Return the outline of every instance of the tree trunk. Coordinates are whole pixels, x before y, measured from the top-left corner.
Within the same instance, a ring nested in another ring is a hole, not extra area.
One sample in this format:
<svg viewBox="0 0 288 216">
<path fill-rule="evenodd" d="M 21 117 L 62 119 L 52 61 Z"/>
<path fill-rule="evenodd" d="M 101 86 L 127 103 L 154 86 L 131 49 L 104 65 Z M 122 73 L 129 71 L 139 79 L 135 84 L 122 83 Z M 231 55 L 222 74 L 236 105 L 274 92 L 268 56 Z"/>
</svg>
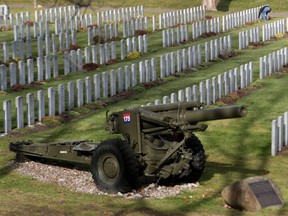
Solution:
<svg viewBox="0 0 288 216">
<path fill-rule="evenodd" d="M 203 0 L 203 3 L 202 4 L 206 6 L 206 10 L 210 10 L 217 11 L 216 4 L 216 0 Z"/>
</svg>

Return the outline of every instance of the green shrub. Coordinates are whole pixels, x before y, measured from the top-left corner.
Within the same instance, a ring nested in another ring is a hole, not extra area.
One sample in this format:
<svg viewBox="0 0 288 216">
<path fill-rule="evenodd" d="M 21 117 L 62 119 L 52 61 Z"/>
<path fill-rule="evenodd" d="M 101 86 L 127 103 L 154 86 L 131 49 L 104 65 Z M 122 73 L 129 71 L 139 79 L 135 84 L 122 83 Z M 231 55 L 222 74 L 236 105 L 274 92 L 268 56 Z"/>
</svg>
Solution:
<svg viewBox="0 0 288 216">
<path fill-rule="evenodd" d="M 83 114 L 89 113 L 90 110 L 84 106 L 80 107 L 77 107 L 72 110 L 76 112 L 77 112 L 82 115 Z"/>
<path fill-rule="evenodd" d="M 140 53 L 138 51 L 134 51 L 132 52 L 131 52 L 127 54 L 127 58 L 130 59 L 139 58 L 140 57 Z"/>
<path fill-rule="evenodd" d="M 41 123 L 48 126 L 57 126 L 62 124 L 62 118 L 59 116 L 45 116 L 47 117 L 43 117 Z"/>
<path fill-rule="evenodd" d="M 131 87 L 130 86 L 128 90 L 135 91 L 139 91 L 140 92 L 145 91 L 145 87 L 144 86 L 136 85 L 138 86 Z"/>
<path fill-rule="evenodd" d="M 101 101 L 96 101 L 98 102 L 93 102 L 85 104 L 84 107 L 90 110 L 95 110 L 106 107 L 107 105 L 105 102 Z"/>
<path fill-rule="evenodd" d="M 72 111 L 68 111 L 67 114 L 69 117 L 74 118 L 79 117 L 81 114 L 80 113 L 73 110 Z"/>
</svg>

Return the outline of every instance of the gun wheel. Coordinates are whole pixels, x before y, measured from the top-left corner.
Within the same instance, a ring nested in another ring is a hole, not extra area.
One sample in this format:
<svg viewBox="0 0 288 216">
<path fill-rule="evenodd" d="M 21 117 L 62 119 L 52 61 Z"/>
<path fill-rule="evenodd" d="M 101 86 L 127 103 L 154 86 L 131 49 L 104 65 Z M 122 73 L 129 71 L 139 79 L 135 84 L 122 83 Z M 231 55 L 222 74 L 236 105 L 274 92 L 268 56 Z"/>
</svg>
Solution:
<svg viewBox="0 0 288 216">
<path fill-rule="evenodd" d="M 92 157 L 91 166 L 91 171 L 92 175 L 97 187 L 101 190 L 110 193 L 115 193 L 120 192 L 124 193 L 129 191 L 132 189 L 136 182 L 139 170 L 139 164 L 137 158 L 132 149 L 124 140 L 118 139 L 110 139 L 104 141 L 96 148 Z"/>
<path fill-rule="evenodd" d="M 198 181 L 200 177 L 201 177 L 205 167 L 206 160 L 205 151 L 201 142 L 198 138 L 197 136 L 193 135 L 186 141 L 186 146 L 192 150 L 193 159 L 189 162 L 190 167 L 191 171 L 189 175 L 182 178 L 185 182 L 194 182 Z"/>
</svg>

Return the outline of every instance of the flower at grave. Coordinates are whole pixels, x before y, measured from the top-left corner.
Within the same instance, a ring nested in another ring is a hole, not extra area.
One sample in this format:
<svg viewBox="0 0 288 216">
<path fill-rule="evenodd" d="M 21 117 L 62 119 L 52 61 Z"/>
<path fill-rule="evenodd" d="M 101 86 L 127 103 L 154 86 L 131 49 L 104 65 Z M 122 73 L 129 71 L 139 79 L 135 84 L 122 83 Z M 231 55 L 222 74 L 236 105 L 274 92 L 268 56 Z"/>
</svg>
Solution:
<svg viewBox="0 0 288 216">
<path fill-rule="evenodd" d="M 81 26 L 78 31 L 81 32 L 87 31 L 87 28 L 83 26 Z"/>
<path fill-rule="evenodd" d="M 140 15 L 137 15 L 136 18 L 139 19 L 144 17 Z"/>
<path fill-rule="evenodd" d="M 138 51 L 135 51 L 128 53 L 127 58 L 130 59 L 139 58 L 140 57 L 140 53 Z"/>
<path fill-rule="evenodd" d="M 97 69 L 100 68 L 98 64 L 94 63 L 87 63 L 83 65 L 82 68 L 84 71 L 92 71 Z"/>
<path fill-rule="evenodd" d="M 81 49 L 81 47 L 79 45 L 75 44 L 70 44 L 70 49 L 68 50 L 73 50 L 78 51 L 76 50 Z"/>
<path fill-rule="evenodd" d="M 24 24 L 24 25 L 29 26 L 33 26 L 34 24 L 34 22 L 30 21 L 26 21 Z"/>
<path fill-rule="evenodd" d="M 264 46 L 264 42 L 251 42 L 250 41 L 249 46 L 254 47 L 260 47 Z"/>
<path fill-rule="evenodd" d="M 0 96 L 5 96 L 9 94 L 5 91 L 0 91 Z"/>
<path fill-rule="evenodd" d="M 23 59 L 16 57 L 14 60 L 17 62 L 21 61 Z"/>
<path fill-rule="evenodd" d="M 22 84 L 16 84 L 12 86 L 11 87 L 11 91 L 20 91 L 24 89 L 28 89 L 33 87 L 35 86 L 44 85 L 47 83 L 43 81 L 33 81 L 35 82 L 31 82 L 30 84 L 20 85 Z"/>
<path fill-rule="evenodd" d="M 213 19 L 212 18 L 212 16 L 210 16 L 206 15 L 205 18 L 207 20 Z"/>
<path fill-rule="evenodd" d="M 16 84 L 12 86 L 11 87 L 11 91 L 20 91 L 24 89 L 27 89 L 29 87 L 26 85 Z"/>
<path fill-rule="evenodd" d="M 30 82 L 32 83 L 28 85 L 32 87 L 33 86 L 45 85 L 47 83 L 43 81 L 33 81 L 35 82 Z"/>
<path fill-rule="evenodd" d="M 116 64 L 117 62 L 117 60 L 115 59 L 111 59 L 109 60 L 104 64 L 107 65 Z"/>
<path fill-rule="evenodd" d="M 274 38 L 279 39 L 284 37 L 284 34 L 280 33 L 279 33 L 274 36 L 276 37 Z"/>
</svg>

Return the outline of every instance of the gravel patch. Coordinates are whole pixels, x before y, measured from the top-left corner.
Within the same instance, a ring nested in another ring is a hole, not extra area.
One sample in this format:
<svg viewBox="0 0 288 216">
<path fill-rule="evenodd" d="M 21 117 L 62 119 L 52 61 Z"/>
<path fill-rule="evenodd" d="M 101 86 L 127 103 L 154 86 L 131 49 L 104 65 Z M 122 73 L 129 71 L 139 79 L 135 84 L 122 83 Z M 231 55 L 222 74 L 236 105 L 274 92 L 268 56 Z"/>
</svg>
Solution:
<svg viewBox="0 0 288 216">
<path fill-rule="evenodd" d="M 110 194 L 103 192 L 97 188 L 93 180 L 91 172 L 86 171 L 57 166 L 45 164 L 37 162 L 31 161 L 23 163 L 18 163 L 13 161 L 11 167 L 22 175 L 29 176 L 42 182 L 57 184 L 61 186 L 65 187 L 73 191 L 80 192 L 88 193 L 98 195 L 118 196 L 123 197 L 130 199 L 150 199 L 157 198 L 159 199 L 171 196 L 174 196 L 180 193 L 184 190 L 194 190 L 199 187 L 199 183 L 191 183 L 179 184 L 170 186 L 158 185 L 152 182 L 147 181 L 141 188 L 125 194 L 120 193 L 114 194 Z"/>
</svg>

